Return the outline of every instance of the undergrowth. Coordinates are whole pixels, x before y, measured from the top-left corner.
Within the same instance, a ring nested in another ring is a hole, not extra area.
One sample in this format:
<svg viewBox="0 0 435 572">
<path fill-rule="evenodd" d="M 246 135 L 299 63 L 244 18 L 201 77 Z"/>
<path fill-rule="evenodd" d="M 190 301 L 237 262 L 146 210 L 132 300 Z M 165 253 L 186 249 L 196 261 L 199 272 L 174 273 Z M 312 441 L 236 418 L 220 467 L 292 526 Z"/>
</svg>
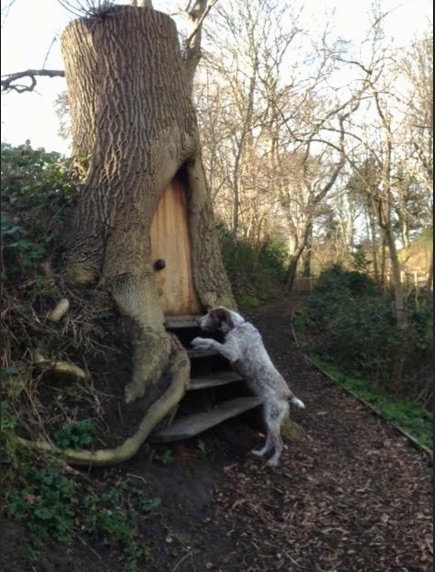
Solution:
<svg viewBox="0 0 435 572">
<path fill-rule="evenodd" d="M 285 292 L 285 284 L 287 253 L 285 244 L 278 240 L 269 240 L 259 245 L 255 246 L 247 240 L 239 239 L 235 240 L 229 231 L 223 226 L 218 227 L 223 260 L 238 305 L 242 308 L 256 309 L 266 304 L 272 303 L 282 298 Z"/>
<path fill-rule="evenodd" d="M 34 269 L 50 254 L 55 250 L 59 232 L 71 206 L 77 201 L 78 193 L 77 184 L 71 176 L 71 164 L 58 153 L 48 153 L 41 149 L 35 150 L 26 145 L 15 147 L 1 143 L 1 228 L 2 242 L 1 275 L 2 280 L 11 283 L 20 278 L 24 272 Z"/>
<path fill-rule="evenodd" d="M 64 223 L 79 195 L 77 177 L 73 176 L 70 162 L 57 153 L 50 153 L 24 145 L 17 147 L 1 144 L 1 236 L 2 240 L 1 263 L 2 296 L 1 305 L 1 329 L 2 401 L 8 409 L 16 414 L 15 430 L 23 437 L 32 439 L 49 438 L 61 448 L 81 449 L 92 443 L 95 422 L 102 417 L 102 400 L 108 397 L 97 391 L 93 382 L 97 377 L 96 367 L 109 368 L 107 356 L 127 356 L 122 363 L 128 362 L 129 348 L 117 322 L 118 316 L 109 297 L 99 293 L 84 297 L 80 289 L 69 287 L 57 271 L 62 255 L 62 231 Z M 50 373 L 50 360 L 69 362 L 88 372 L 93 369 L 93 379 L 79 380 L 65 374 L 58 379 Z M 69 301 L 68 315 L 59 323 L 50 320 L 48 316 L 62 298 Z M 45 366 L 39 365 L 35 358 L 35 352 L 48 360 Z"/>
<path fill-rule="evenodd" d="M 28 459 L 21 467 L 18 483 L 7 495 L 5 511 L 7 516 L 25 525 L 29 532 L 35 557 L 47 541 L 54 541 L 65 544 L 78 537 L 95 545 L 110 547 L 111 556 L 120 561 L 125 572 L 135 572 L 143 569 L 153 561 L 152 550 L 144 544 L 140 537 L 140 528 L 145 525 L 148 514 L 158 508 L 161 502 L 159 498 L 149 498 L 144 491 L 114 470 L 106 470 L 97 483 L 88 477 L 64 465 L 60 459 L 53 455 L 38 456 L 38 461 Z"/>
<path fill-rule="evenodd" d="M 433 393 L 433 299 L 431 293 L 424 290 L 409 291 L 406 303 L 408 325 L 406 329 L 399 329 L 395 322 L 393 292 L 384 291 L 369 277 L 363 273 L 346 271 L 339 267 L 334 267 L 322 274 L 311 296 L 304 301 L 295 314 L 295 326 L 305 351 L 313 353 L 326 362 L 339 366 L 342 371 L 371 379 L 379 387 L 391 393 L 412 399 L 428 410 L 432 409 Z"/>
<path fill-rule="evenodd" d="M 28 449 L 16 434 L 22 429 L 22 411 L 10 388 L 1 404 L 1 421 L 0 428 L 1 444 L 0 453 L 2 462 L 1 481 L 1 510 L 4 515 L 24 525 L 29 533 L 30 545 L 27 552 L 32 560 L 38 562 L 48 543 L 53 541 L 67 545 L 79 538 L 84 544 L 91 544 L 99 550 L 110 548 L 111 556 L 119 561 L 126 572 L 135 572 L 146 569 L 153 561 L 152 550 L 144 544 L 140 531 L 150 513 L 159 507 L 161 499 L 148 496 L 142 487 L 138 486 L 126 476 L 113 469 L 102 471 L 96 481 L 85 474 L 66 465 L 59 455 L 36 453 Z M 54 434 L 53 441 L 61 448 L 69 447 L 80 449 L 87 446 L 92 438 L 94 426 L 90 419 L 68 424 Z M 3 381 L 7 385 L 15 371 L 9 371 L 7 376 L 2 369 Z"/>
<path fill-rule="evenodd" d="M 371 380 L 344 373 L 337 367 L 320 359 L 316 355 L 308 354 L 310 361 L 327 374 L 329 378 L 337 384 L 349 390 L 372 406 L 387 420 L 399 426 L 417 440 L 420 444 L 429 449 L 433 450 L 433 414 L 411 400 L 392 395 L 376 385 Z"/>
<path fill-rule="evenodd" d="M 306 355 L 335 381 L 352 391 L 379 410 L 385 418 L 397 424 L 427 447 L 432 448 L 433 436 L 431 407 L 433 399 L 433 365 L 432 358 L 433 336 L 433 297 L 423 290 L 408 292 L 407 303 L 408 327 L 404 330 L 397 328 L 393 312 L 394 303 L 392 293 L 383 291 L 373 280 L 363 273 L 347 271 L 336 266 L 322 274 L 314 291 L 298 308 L 294 317 L 294 325 L 301 346 Z"/>
<path fill-rule="evenodd" d="M 112 302 L 98 294 L 94 299 L 84 299 L 79 289 L 70 288 L 56 271 L 62 256 L 61 242 L 63 225 L 78 197 L 78 185 L 71 173 L 71 164 L 60 155 L 25 145 L 16 148 L 1 144 L 1 164 L 1 278 L 2 284 L 1 317 L 1 501 L 3 514 L 25 525 L 36 547 L 47 541 L 69 542 L 76 537 L 88 537 L 95 543 L 109 546 L 129 571 L 141 569 L 151 557 L 150 551 L 137 540 L 137 531 L 149 511 L 157 507 L 159 500 L 147 498 L 141 490 L 122 482 L 106 471 L 102 487 L 65 466 L 58 457 L 28 452 L 21 439 L 51 441 L 59 448 L 83 449 L 105 443 L 95 437 L 98 422 L 104 429 L 97 432 L 109 437 L 101 403 L 110 396 L 93 385 L 100 369 L 114 372 L 106 358 L 108 351 L 116 358 L 129 355 L 127 344 L 117 341 L 123 336 L 114 320 Z M 78 365 L 85 371 L 94 370 L 92 379 L 79 380 L 67 375 L 53 376 L 49 364 L 41 367 L 34 357 L 36 351 L 50 361 L 65 360 Z M 70 301 L 68 316 L 58 324 L 50 321 L 48 316 L 62 297 Z"/>
</svg>

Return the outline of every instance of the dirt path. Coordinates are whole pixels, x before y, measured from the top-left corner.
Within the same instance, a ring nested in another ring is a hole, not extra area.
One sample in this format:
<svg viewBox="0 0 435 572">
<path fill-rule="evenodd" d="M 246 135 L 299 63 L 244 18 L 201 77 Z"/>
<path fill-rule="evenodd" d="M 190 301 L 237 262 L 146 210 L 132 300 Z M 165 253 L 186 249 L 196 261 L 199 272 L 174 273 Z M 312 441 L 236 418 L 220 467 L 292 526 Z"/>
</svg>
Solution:
<svg viewBox="0 0 435 572">
<path fill-rule="evenodd" d="M 243 563 L 239 569 L 250 571 L 286 570 L 355 572 L 418 571 L 432 570 L 432 473 L 425 456 L 416 451 L 400 434 L 369 412 L 354 399 L 335 387 L 304 360 L 291 338 L 289 320 L 293 304 L 287 302 L 264 309 L 251 319 L 259 328 L 274 360 L 298 395 L 305 401 L 308 409 L 293 415 L 306 431 L 306 437 L 302 442 L 290 444 L 280 470 L 266 470 L 256 459 L 236 464 L 226 471 L 227 482 L 217 494 L 218 515 L 227 525 L 236 548 L 223 570 L 238 570 L 232 563 L 237 556 Z"/>
<path fill-rule="evenodd" d="M 297 299 L 295 298 L 246 316 L 256 324 L 274 361 L 307 408 L 303 411 L 293 410 L 293 416 L 306 433 L 301 441 L 289 443 L 278 469 L 267 468 L 263 461 L 250 456 L 248 451 L 263 439 L 241 419 L 227 422 L 195 439 L 170 446 L 171 462 L 164 464 L 157 462 L 159 450 L 151 463 L 146 449 L 119 470 L 121 478 L 143 482 L 148 495 L 161 498 L 161 506 L 148 517 L 138 530 L 141 541 L 150 547 L 154 557 L 144 571 L 179 572 L 271 572 L 276 570 L 302 572 L 421 572 L 432 570 L 432 470 L 423 454 L 418 452 L 400 434 L 330 382 L 306 362 L 296 347 L 291 335 L 290 316 Z M 76 543 L 65 549 L 54 544 L 37 567 L 28 567 L 18 558 L 24 535 L 21 529 L 6 536 L 9 553 L 1 570 L 31 570 L 51 572 L 60 568 L 73 572 L 122 570 L 122 564 L 111 555 L 108 546 Z"/>
</svg>

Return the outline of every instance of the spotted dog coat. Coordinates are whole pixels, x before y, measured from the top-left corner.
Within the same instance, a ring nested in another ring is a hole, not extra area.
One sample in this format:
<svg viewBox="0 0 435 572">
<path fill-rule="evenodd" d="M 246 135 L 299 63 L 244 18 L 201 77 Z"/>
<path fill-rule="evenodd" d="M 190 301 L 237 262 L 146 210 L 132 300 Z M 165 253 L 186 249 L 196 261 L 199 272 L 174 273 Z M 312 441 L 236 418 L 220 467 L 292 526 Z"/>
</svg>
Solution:
<svg viewBox="0 0 435 572">
<path fill-rule="evenodd" d="M 192 341 L 192 345 L 195 349 L 206 350 L 215 350 L 229 360 L 233 367 L 243 378 L 254 393 L 263 398 L 263 406 L 264 418 L 267 430 L 265 444 L 261 449 L 251 451 L 258 456 L 263 456 L 274 448 L 274 454 L 266 464 L 270 466 L 277 466 L 284 447 L 280 432 L 281 423 L 289 414 L 289 402 L 300 408 L 305 408 L 304 403 L 292 393 L 283 377 L 274 366 L 265 348 L 259 331 L 250 323 L 244 320 L 242 316 L 235 312 L 222 307 L 218 307 L 209 311 L 199 322 L 200 327 L 205 331 L 219 331 L 224 334 L 225 340 L 223 344 L 213 339 L 198 337 Z"/>
</svg>

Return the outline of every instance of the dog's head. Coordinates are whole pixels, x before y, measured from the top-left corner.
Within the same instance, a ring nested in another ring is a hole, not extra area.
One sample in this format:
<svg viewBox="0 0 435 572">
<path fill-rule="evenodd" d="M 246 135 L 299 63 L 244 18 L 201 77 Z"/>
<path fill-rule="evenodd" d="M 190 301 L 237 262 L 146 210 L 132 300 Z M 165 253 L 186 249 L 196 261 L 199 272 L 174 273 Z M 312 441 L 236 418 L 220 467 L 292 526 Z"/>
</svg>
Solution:
<svg viewBox="0 0 435 572">
<path fill-rule="evenodd" d="M 199 322 L 201 329 L 211 332 L 215 332 L 219 331 L 225 334 L 241 323 L 243 323 L 243 318 L 236 313 L 223 307 L 216 307 L 218 308 L 211 309 Z"/>
</svg>

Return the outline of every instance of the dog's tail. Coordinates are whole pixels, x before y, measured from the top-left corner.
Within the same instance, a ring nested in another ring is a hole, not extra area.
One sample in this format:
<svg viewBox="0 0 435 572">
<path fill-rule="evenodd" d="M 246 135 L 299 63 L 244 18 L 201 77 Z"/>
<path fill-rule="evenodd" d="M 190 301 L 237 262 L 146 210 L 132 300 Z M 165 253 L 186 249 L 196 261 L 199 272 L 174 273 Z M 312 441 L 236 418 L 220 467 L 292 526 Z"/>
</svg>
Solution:
<svg viewBox="0 0 435 572">
<path fill-rule="evenodd" d="M 305 404 L 299 399 L 291 392 L 290 393 L 289 400 L 291 404 L 298 408 L 303 409 L 305 408 Z"/>
</svg>

